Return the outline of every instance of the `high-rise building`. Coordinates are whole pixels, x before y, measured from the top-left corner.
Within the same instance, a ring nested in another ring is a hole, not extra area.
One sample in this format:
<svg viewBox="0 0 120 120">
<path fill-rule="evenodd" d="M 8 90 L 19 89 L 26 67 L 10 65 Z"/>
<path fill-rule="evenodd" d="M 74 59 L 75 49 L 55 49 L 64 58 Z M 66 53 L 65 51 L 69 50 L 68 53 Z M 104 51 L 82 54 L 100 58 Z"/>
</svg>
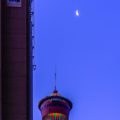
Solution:
<svg viewBox="0 0 120 120">
<path fill-rule="evenodd" d="M 72 108 L 72 104 L 71 101 L 64 97 L 59 94 L 57 90 L 54 90 L 54 91 L 51 96 L 46 97 L 42 99 L 39 103 L 39 108 L 41 112 L 42 116 L 42 120 L 69 120 L 69 113 Z"/>
<path fill-rule="evenodd" d="M 0 11 L 1 9 L 0 20 L 1 24 L 0 29 L 1 27 L 0 36 L 0 41 L 2 48 L 0 57 L 2 53 L 2 58 L 0 58 L 0 69 L 2 73 L 0 77 L 0 84 L 2 81 L 2 101 L 0 101 L 2 105 L 2 111 L 0 111 L 2 115 L 2 120 L 28 120 L 32 119 L 32 112 L 30 112 L 32 107 L 32 101 L 31 103 L 32 97 L 32 91 L 31 93 L 29 92 L 33 89 L 30 88 L 32 83 L 32 45 L 30 24 L 30 4 L 31 0 L 0 0 L 1 4 Z"/>
</svg>

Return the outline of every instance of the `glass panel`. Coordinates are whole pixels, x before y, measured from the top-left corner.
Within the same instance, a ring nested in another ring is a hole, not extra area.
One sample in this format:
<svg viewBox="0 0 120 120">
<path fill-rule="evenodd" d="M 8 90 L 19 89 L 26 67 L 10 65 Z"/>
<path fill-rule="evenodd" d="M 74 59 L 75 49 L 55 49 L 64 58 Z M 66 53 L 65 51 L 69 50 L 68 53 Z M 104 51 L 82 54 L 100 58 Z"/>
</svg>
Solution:
<svg viewBox="0 0 120 120">
<path fill-rule="evenodd" d="M 21 0 L 7 0 L 7 6 L 14 7 L 21 7 Z"/>
</svg>

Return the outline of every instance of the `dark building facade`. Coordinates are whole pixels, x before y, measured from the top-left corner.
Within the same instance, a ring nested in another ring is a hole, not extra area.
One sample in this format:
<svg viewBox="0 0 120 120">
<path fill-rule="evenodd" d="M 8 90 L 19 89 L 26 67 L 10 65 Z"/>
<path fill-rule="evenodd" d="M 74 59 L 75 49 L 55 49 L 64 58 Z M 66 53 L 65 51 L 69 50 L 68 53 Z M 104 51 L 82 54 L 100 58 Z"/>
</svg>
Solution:
<svg viewBox="0 0 120 120">
<path fill-rule="evenodd" d="M 42 116 L 42 120 L 69 120 L 69 113 L 72 108 L 72 104 L 71 101 L 66 98 L 61 96 L 56 89 L 52 94 L 51 96 L 46 97 L 39 102 L 39 108 L 41 112 Z"/>
<path fill-rule="evenodd" d="M 2 118 L 2 120 L 32 120 L 32 69 L 32 43 L 31 39 L 30 22 L 30 1 L 28 0 L 1 0 L 1 18 L 0 16 L 1 22 L 1 27 L 0 42 L 2 47 L 0 52 L 2 56 L 0 62 L 0 66 L 1 72 L 0 81 L 2 88 L 2 92 L 0 91 L 2 94 L 1 102 L 2 106 L 1 112 Z"/>
</svg>

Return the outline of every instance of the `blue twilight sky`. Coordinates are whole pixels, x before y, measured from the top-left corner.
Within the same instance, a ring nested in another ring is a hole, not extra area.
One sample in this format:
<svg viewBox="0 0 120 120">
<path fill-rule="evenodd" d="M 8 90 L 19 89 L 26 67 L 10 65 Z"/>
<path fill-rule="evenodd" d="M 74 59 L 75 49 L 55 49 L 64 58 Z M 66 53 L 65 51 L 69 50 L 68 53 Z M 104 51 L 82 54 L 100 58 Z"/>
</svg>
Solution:
<svg viewBox="0 0 120 120">
<path fill-rule="evenodd" d="M 61 95 L 66 97 L 71 100 L 73 104 L 73 108 L 70 114 L 70 120 L 120 120 L 120 0 L 35 0 L 34 8 L 35 12 L 35 61 L 37 65 L 37 69 L 34 71 L 33 90 L 33 114 L 34 120 L 41 120 L 41 115 L 38 108 L 38 104 L 39 100 L 48 95 L 50 95 L 54 88 L 54 79 L 55 63 L 57 70 L 57 88 Z M 79 17 L 75 16 L 75 10 L 77 9 L 81 12 Z"/>
</svg>

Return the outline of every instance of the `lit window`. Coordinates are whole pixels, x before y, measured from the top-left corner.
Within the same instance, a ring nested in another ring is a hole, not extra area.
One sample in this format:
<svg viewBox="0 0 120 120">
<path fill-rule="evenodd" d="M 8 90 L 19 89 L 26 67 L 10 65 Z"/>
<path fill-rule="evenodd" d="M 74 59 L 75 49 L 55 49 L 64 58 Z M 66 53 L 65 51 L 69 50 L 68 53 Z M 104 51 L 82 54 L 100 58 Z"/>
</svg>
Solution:
<svg viewBox="0 0 120 120">
<path fill-rule="evenodd" d="M 7 0 L 7 6 L 14 7 L 21 7 L 21 0 Z"/>
</svg>

